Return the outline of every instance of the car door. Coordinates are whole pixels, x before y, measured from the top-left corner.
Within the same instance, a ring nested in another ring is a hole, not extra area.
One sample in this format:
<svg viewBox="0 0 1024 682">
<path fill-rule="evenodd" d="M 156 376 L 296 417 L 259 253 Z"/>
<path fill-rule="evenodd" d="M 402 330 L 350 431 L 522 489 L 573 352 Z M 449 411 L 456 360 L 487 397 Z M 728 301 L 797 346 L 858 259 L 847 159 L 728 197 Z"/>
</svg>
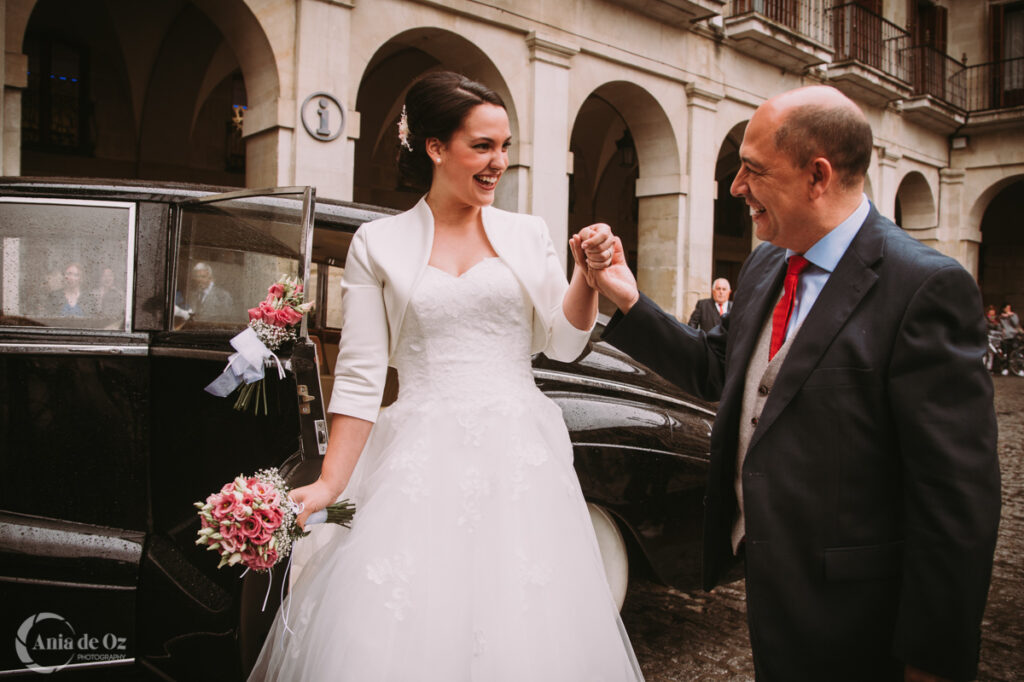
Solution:
<svg viewBox="0 0 1024 682">
<path fill-rule="evenodd" d="M 0 671 L 47 672 L 64 669 L 129 666 L 136 654 L 137 585 L 148 517 L 146 463 L 147 424 L 145 418 L 149 387 L 147 335 L 134 332 L 131 294 L 136 277 L 134 254 L 137 203 L 60 197 L 0 197 L 0 525 L 0 585 L 3 607 L 0 623 Z"/>
<path fill-rule="evenodd" d="M 279 380 L 275 363 L 266 373 L 263 408 L 235 409 L 236 396 L 216 397 L 203 389 L 223 371 L 232 351 L 229 340 L 247 326 L 248 310 L 266 298 L 268 288 L 282 276 L 308 279 L 315 194 L 311 188 L 279 188 L 236 192 L 181 201 L 172 207 L 172 265 L 169 271 L 166 301 L 167 330 L 154 336 L 151 353 L 152 433 L 149 477 L 152 523 L 142 574 L 140 611 L 161 615 L 140 625 L 140 657 L 163 674 L 180 680 L 214 676 L 215 670 L 232 678 L 248 669 L 280 598 L 279 582 L 272 585 L 265 574 L 250 573 L 239 581 L 240 569 L 216 569 L 217 557 L 194 544 L 198 521 L 192 505 L 237 476 L 271 466 L 281 468 L 294 486 L 317 476 L 326 441 L 323 404 L 317 379 L 315 355 L 303 322 L 293 345 L 277 353 L 287 375 Z M 204 652 L 226 650 L 235 654 L 211 660 Z"/>
</svg>

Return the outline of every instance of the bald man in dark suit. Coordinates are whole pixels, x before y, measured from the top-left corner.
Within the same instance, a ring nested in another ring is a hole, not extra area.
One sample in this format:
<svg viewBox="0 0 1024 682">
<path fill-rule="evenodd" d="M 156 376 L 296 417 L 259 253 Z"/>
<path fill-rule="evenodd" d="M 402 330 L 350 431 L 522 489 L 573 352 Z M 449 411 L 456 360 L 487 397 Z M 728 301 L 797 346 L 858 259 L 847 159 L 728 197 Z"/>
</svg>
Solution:
<svg viewBox="0 0 1024 682">
<path fill-rule="evenodd" d="M 834 88 L 813 85 L 770 98 L 751 117 L 740 149 L 741 167 L 730 191 L 748 204 L 761 244 L 747 259 L 736 283 L 732 312 L 707 334 L 681 324 L 639 293 L 618 244 L 610 266 L 600 270 L 601 254 L 593 254 L 588 279 L 619 307 L 604 338 L 691 393 L 721 403 L 713 429 L 706 504 L 703 564 L 705 589 L 710 589 L 737 560 L 745 560 L 748 618 L 757 680 L 761 682 L 923 680 L 969 680 L 976 677 L 982 616 L 987 597 L 1000 510 L 1000 488 L 991 380 L 982 363 L 987 335 L 977 283 L 957 262 L 916 241 L 878 213 L 862 192 L 873 144 L 870 126 L 857 106 Z"/>
<path fill-rule="evenodd" d="M 688 323 L 693 328 L 709 331 L 719 324 L 722 316 L 726 314 L 731 308 L 731 303 L 729 299 L 731 292 L 730 282 L 724 278 L 717 278 L 712 285 L 712 297 L 707 299 L 699 299 Z"/>
</svg>

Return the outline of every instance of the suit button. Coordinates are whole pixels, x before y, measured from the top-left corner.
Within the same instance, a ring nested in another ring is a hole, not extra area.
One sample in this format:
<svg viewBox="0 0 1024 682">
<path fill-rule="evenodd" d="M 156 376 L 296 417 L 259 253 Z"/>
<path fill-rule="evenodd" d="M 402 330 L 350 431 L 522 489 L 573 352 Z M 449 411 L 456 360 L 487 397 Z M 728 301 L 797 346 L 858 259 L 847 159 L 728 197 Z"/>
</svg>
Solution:
<svg viewBox="0 0 1024 682">
<path fill-rule="evenodd" d="M 755 426 L 756 427 L 758 423 L 758 417 L 754 416 L 756 417 L 751 418 L 751 425 Z"/>
<path fill-rule="evenodd" d="M 758 389 L 758 391 L 759 395 L 763 396 L 768 395 L 769 391 L 769 388 L 765 385 L 760 385 Z"/>
</svg>

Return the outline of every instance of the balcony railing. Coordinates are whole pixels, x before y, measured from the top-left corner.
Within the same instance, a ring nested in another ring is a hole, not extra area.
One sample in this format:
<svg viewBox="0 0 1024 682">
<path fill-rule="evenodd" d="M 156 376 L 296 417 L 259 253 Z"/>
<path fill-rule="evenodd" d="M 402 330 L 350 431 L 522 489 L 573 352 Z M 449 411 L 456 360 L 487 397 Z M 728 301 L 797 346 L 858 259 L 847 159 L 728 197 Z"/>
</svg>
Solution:
<svg viewBox="0 0 1024 682">
<path fill-rule="evenodd" d="M 897 79 L 909 83 L 911 79 L 910 60 L 906 52 L 911 45 L 911 35 L 904 29 L 859 5 L 852 2 L 829 8 L 833 44 L 835 51 L 834 62 L 854 60 L 879 70 Z"/>
<path fill-rule="evenodd" d="M 966 68 L 959 62 L 931 46 L 914 46 L 905 51 L 903 58 L 910 66 L 911 82 L 914 96 L 929 95 L 963 110 L 967 110 L 967 96 L 963 78 L 957 76 Z"/>
<path fill-rule="evenodd" d="M 801 35 L 826 45 L 830 44 L 829 27 L 822 8 L 823 0 L 733 0 L 731 16 L 738 16 L 749 13 L 758 14 Z"/>
<path fill-rule="evenodd" d="M 1004 60 L 965 67 L 951 78 L 951 82 L 958 88 L 962 88 L 965 94 L 965 109 L 970 112 L 1009 108 L 1024 105 L 1024 57 Z"/>
</svg>

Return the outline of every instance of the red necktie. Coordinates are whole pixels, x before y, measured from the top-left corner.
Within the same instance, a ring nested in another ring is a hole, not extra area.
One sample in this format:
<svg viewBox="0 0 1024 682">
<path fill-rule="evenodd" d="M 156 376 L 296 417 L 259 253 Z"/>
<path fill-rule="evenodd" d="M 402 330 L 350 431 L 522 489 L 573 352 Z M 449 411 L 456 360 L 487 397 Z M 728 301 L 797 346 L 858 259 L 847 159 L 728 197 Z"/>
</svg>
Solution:
<svg viewBox="0 0 1024 682">
<path fill-rule="evenodd" d="M 725 309 L 724 311 L 725 304 L 721 303 L 717 304 L 720 315 L 724 315 Z"/>
<path fill-rule="evenodd" d="M 789 260 L 784 282 L 783 295 L 774 310 L 772 317 L 772 332 L 769 356 L 770 361 L 784 343 L 786 332 L 793 306 L 794 297 L 800 273 L 810 264 L 804 257 L 794 253 Z"/>
</svg>

